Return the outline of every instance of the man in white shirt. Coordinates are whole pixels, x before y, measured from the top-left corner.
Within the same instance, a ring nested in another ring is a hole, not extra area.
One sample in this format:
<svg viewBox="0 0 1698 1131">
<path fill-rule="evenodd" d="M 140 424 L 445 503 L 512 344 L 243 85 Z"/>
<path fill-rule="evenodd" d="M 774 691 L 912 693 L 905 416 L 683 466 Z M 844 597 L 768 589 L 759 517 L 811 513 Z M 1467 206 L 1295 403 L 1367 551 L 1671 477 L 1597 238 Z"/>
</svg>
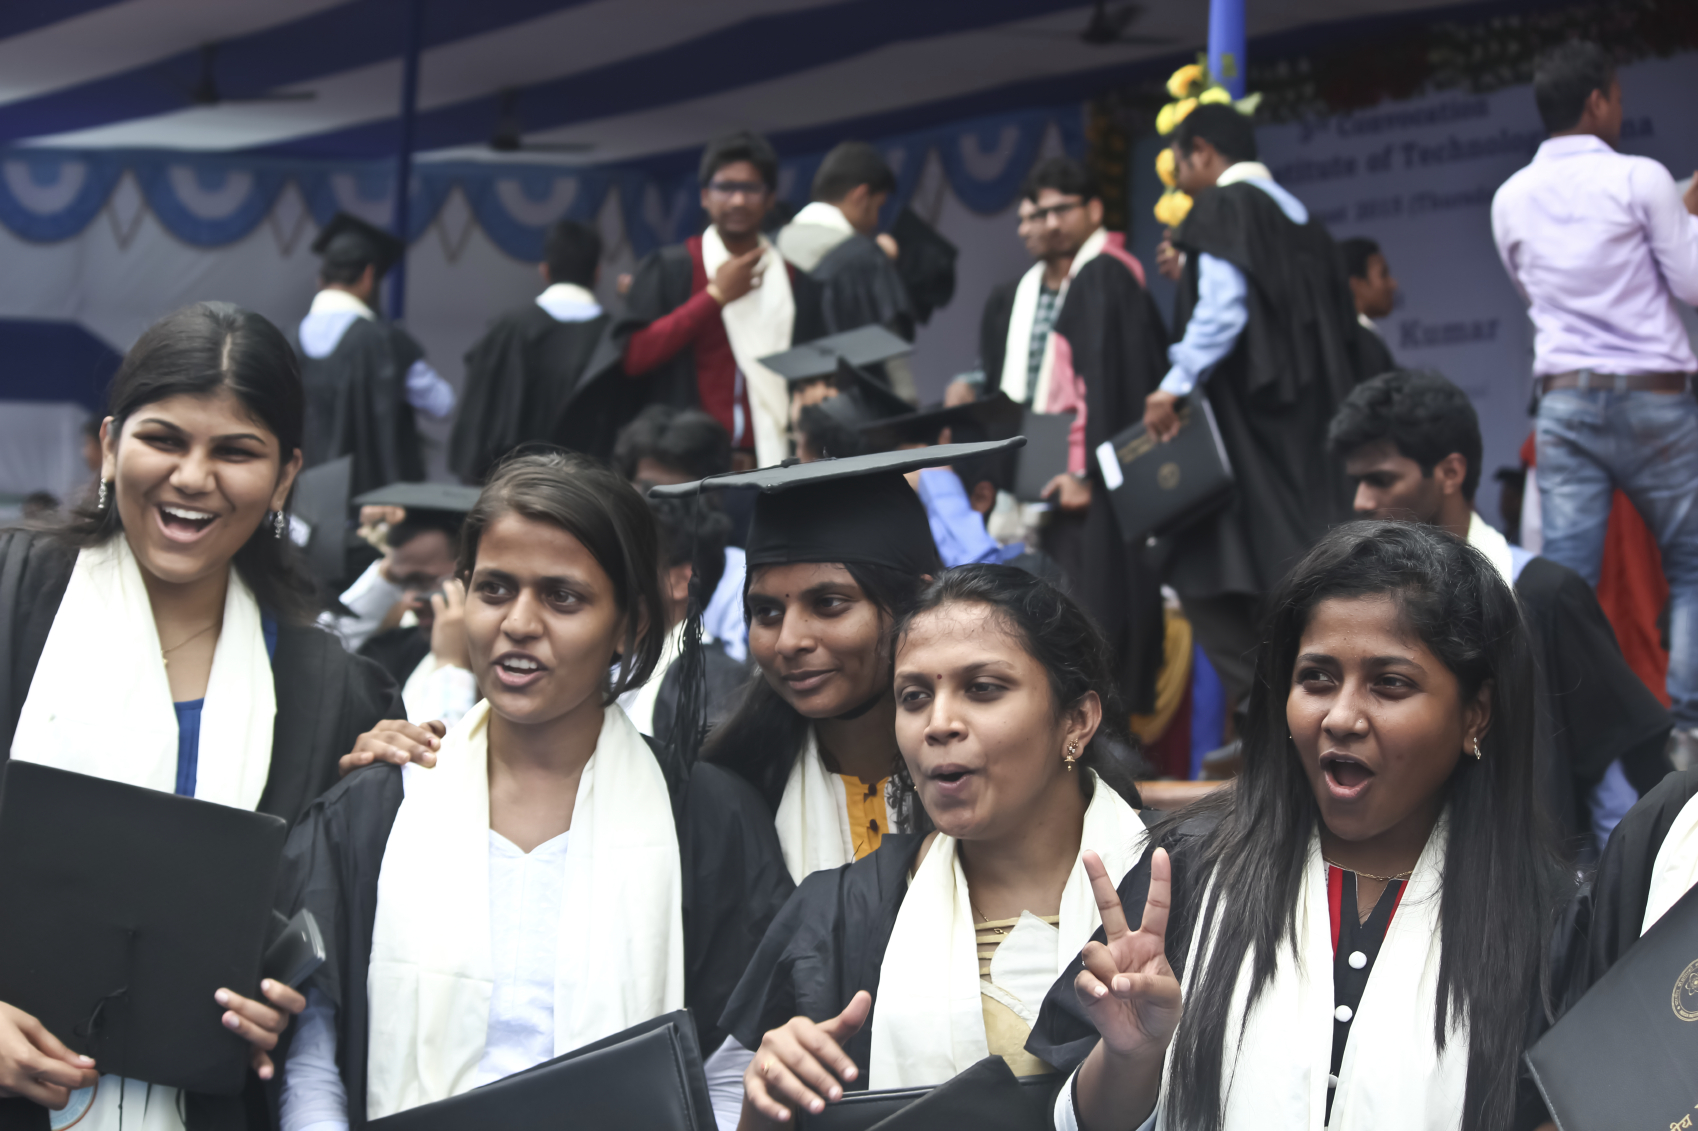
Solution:
<svg viewBox="0 0 1698 1131">
<path fill-rule="evenodd" d="M 394 482 L 424 480 L 425 470 L 414 410 L 442 420 L 453 412 L 456 400 L 453 387 L 424 359 L 424 349 L 399 326 L 379 320 L 374 308 L 383 276 L 401 256 L 405 246 L 398 237 L 344 212 L 330 220 L 312 246 L 321 259 L 320 288 L 298 330 L 306 405 L 303 452 L 306 468 L 352 454 L 350 492 L 355 496 Z"/>
<path fill-rule="evenodd" d="M 1671 650 L 1667 684 L 1680 745 L 1698 745 L 1698 450 L 1698 407 L 1691 382 L 1698 363 L 1674 304 L 1698 300 L 1698 188 L 1681 197 L 1668 170 L 1654 160 L 1616 153 L 1623 113 L 1621 90 L 1608 55 L 1594 44 L 1574 41 L 1548 51 L 1535 66 L 1534 95 L 1550 136 L 1531 162 L 1499 188 L 1492 206 L 1493 235 L 1506 270 L 1528 304 L 1535 332 L 1536 443 L 1544 554 L 1597 585 L 1613 491 L 1624 491 L 1658 540 L 1671 597 Z"/>
</svg>

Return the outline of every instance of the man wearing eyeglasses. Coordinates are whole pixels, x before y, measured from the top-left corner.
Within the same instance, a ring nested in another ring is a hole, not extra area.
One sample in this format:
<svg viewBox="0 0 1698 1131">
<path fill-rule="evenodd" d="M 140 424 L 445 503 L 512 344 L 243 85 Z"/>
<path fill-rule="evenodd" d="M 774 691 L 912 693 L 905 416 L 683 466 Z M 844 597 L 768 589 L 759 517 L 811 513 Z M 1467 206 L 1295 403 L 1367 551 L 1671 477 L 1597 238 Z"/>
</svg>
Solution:
<svg viewBox="0 0 1698 1131">
<path fill-rule="evenodd" d="M 629 289 L 627 314 L 614 326 L 614 340 L 621 345 L 623 372 L 646 382 L 644 402 L 703 408 L 732 435 L 733 468 L 775 465 L 788 454 L 785 432 L 789 394 L 784 380 L 757 360 L 792 346 L 797 316 L 792 273 L 761 229 L 775 201 L 779 162 L 768 141 L 746 130 L 713 141 L 704 152 L 699 173 L 701 204 L 711 223 L 701 235 L 650 254 L 638 266 Z"/>
<path fill-rule="evenodd" d="M 992 294 L 981 326 L 982 393 L 1000 392 L 1041 413 L 1074 413 L 1067 471 L 1053 479 L 1045 491 L 1053 509 L 1042 529 L 1043 547 L 1068 575 L 1076 595 L 1097 620 L 1114 648 L 1121 687 L 1135 713 L 1151 709 L 1164 632 L 1159 584 L 1122 539 L 1094 453 L 1101 444 L 1142 417 L 1145 396 L 1157 387 L 1165 368 L 1166 335 L 1159 313 L 1144 286 L 1144 268 L 1125 248 L 1123 236 L 1103 227 L 1104 206 L 1094 175 L 1080 162 L 1059 156 L 1037 165 L 1023 185 L 1019 234 L 1037 261 L 1014 286 Z M 978 391 L 959 381 L 948 391 L 951 402 L 969 398 Z"/>
</svg>

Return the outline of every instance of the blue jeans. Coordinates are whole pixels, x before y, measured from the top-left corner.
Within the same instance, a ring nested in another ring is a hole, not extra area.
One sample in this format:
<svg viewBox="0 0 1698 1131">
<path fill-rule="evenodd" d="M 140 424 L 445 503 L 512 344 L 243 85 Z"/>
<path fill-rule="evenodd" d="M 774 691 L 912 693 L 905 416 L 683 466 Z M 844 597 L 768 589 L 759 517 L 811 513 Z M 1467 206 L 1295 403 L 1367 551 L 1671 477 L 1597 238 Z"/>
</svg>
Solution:
<svg viewBox="0 0 1698 1131">
<path fill-rule="evenodd" d="M 1558 390 L 1542 397 L 1536 417 L 1537 477 L 1541 499 L 1544 556 L 1575 570 L 1594 586 L 1598 582 L 1613 491 L 1618 488 L 1627 495 L 1658 542 L 1671 595 L 1670 654 L 1667 682 L 1676 727 L 1698 728 L 1698 402 L 1690 393 L 1622 392 L 1595 390 Z"/>
</svg>

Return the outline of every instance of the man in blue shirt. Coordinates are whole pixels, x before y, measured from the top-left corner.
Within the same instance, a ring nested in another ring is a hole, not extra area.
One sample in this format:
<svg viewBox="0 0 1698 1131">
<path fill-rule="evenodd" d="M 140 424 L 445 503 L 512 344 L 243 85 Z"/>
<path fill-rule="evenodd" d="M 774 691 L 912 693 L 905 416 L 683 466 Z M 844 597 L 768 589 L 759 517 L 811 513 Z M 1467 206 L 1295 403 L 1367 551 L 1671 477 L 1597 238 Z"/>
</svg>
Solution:
<svg viewBox="0 0 1698 1131">
<path fill-rule="evenodd" d="M 1333 523 L 1349 518 L 1350 492 L 1341 468 L 1325 454 L 1327 422 L 1362 373 L 1355 340 L 1355 310 L 1341 256 L 1328 233 L 1259 161 L 1251 121 L 1226 104 L 1200 105 L 1179 124 L 1172 138 L 1179 186 L 1196 200 L 1174 237 L 1164 268 L 1181 256 L 1174 345 L 1168 351 L 1169 368 L 1158 389 L 1146 398 L 1144 422 L 1163 441 L 1178 433 L 1181 402 L 1207 396 L 1238 484 L 1232 504 L 1184 529 L 1175 537 L 1166 575 L 1234 704 L 1249 690 L 1261 598 Z"/>
</svg>

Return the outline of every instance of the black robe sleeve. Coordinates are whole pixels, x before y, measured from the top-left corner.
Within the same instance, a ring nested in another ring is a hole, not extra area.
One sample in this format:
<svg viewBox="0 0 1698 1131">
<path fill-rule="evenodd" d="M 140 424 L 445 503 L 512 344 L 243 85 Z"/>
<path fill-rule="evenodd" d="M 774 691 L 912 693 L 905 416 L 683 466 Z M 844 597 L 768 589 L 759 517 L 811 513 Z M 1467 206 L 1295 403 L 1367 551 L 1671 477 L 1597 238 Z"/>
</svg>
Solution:
<svg viewBox="0 0 1698 1131">
<path fill-rule="evenodd" d="M 464 356 L 465 380 L 449 444 L 448 465 L 465 483 L 481 482 L 489 469 L 500 456 L 522 441 L 525 425 L 524 413 L 526 390 L 531 380 L 528 359 L 536 334 L 528 310 L 504 314 Z M 533 304 L 532 309 L 545 318 L 549 316 Z"/>
<path fill-rule="evenodd" d="M 1071 347 L 1072 367 L 1084 383 L 1086 398 L 1086 468 L 1092 484 L 1092 502 L 1082 516 L 1055 514 L 1045 533 L 1045 547 L 1069 577 L 1073 594 L 1095 618 L 1114 650 L 1118 683 L 1134 714 L 1153 710 L 1156 676 L 1162 663 L 1165 632 L 1159 578 L 1145 562 L 1141 548 L 1129 547 L 1121 533 L 1094 451 L 1104 442 L 1143 417 L 1144 398 L 1158 387 L 1166 369 L 1166 335 L 1152 298 L 1125 264 L 1110 254 L 1102 254 L 1085 265 L 1071 283 L 1052 331 Z"/>
<path fill-rule="evenodd" d="M 826 254 L 809 274 L 818 287 L 819 313 L 824 334 L 837 334 L 873 324 L 881 325 L 910 341 L 914 339 L 915 325 L 914 313 L 905 288 L 894 264 L 873 239 L 857 234 L 849 237 Z"/>
<path fill-rule="evenodd" d="M 349 454 L 354 457 L 349 492 L 356 495 L 397 481 L 418 481 L 424 479 L 424 463 L 413 408 L 406 398 L 406 375 L 413 363 L 424 358 L 423 348 L 403 330 L 393 325 L 360 318 L 353 321 L 329 356 L 301 362 L 310 406 L 329 406 L 330 419 L 323 419 L 320 411 L 308 411 L 306 449 L 308 467 Z"/>
<path fill-rule="evenodd" d="M 1006 360 L 1007 338 L 1011 322 L 1014 299 L 1019 283 L 1018 279 L 995 286 L 987 298 L 981 319 L 979 339 L 979 358 L 985 377 L 984 392 L 987 396 L 999 389 Z"/>
<path fill-rule="evenodd" d="M 0 531 L 0 764 L 7 760 L 23 706 L 54 619 L 70 579 L 76 555 L 44 535 L 22 530 Z"/>
<path fill-rule="evenodd" d="M 868 990 L 874 997 L 871 1017 L 859 1032 L 842 1044 L 860 1070 L 849 1090 L 866 1089 L 870 1063 L 871 1033 L 878 1016 L 878 983 L 882 961 L 907 885 L 907 875 L 924 837 L 919 834 L 887 834 L 875 852 L 842 868 L 817 872 L 805 878 L 773 920 L 730 999 L 721 1020 L 721 1028 L 747 1049 L 757 1049 L 764 1033 L 799 1015 L 821 1022 L 839 1014 L 859 990 Z"/>
<path fill-rule="evenodd" d="M 693 355 L 689 348 L 682 349 L 670 360 L 643 374 L 628 375 L 621 365 L 631 334 L 682 306 L 692 295 L 693 260 L 686 244 L 666 246 L 644 258 L 634 272 L 624 315 L 612 323 L 610 340 L 613 347 L 607 360 L 614 362 L 618 372 L 638 381 L 645 403 L 662 403 L 681 408 L 698 407 L 699 401 Z M 592 377 L 601 378 L 603 365 L 592 366 Z"/>
</svg>

